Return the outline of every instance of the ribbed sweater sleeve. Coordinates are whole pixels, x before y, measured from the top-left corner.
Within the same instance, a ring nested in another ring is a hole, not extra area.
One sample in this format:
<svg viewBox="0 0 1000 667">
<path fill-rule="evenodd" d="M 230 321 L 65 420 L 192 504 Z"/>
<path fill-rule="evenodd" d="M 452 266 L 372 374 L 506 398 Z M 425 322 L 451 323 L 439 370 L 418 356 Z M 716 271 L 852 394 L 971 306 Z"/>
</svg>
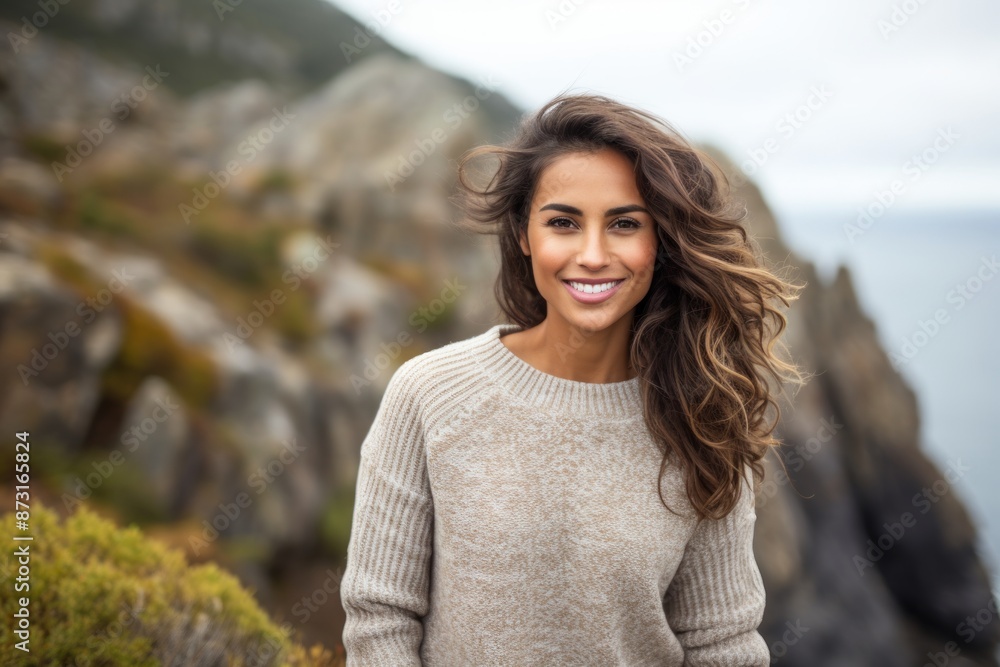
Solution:
<svg viewBox="0 0 1000 667">
<path fill-rule="evenodd" d="M 666 593 L 665 606 L 668 622 L 684 649 L 684 667 L 764 667 L 770 664 L 770 654 L 767 644 L 757 630 L 765 610 L 765 590 L 753 551 L 754 524 L 756 519 L 755 503 L 748 464 L 740 498 L 733 510 L 724 518 L 717 520 L 703 519 L 687 544 L 681 563 Z"/>
<path fill-rule="evenodd" d="M 348 667 L 364 665 L 421 666 L 419 651 L 423 635 L 422 617 L 429 611 L 430 560 L 432 553 L 433 504 L 427 475 L 419 391 L 412 364 L 404 364 L 395 372 L 388 385 L 375 418 L 362 445 L 355 494 L 355 503 L 345 572 L 341 582 L 341 597 L 346 616 L 343 637 Z"/>
</svg>

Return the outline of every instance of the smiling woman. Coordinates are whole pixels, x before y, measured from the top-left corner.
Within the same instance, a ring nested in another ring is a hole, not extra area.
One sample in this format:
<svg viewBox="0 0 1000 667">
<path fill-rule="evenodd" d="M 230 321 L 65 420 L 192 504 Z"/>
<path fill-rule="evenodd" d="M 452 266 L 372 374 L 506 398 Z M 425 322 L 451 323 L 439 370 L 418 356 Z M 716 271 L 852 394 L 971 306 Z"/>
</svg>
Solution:
<svg viewBox="0 0 1000 667">
<path fill-rule="evenodd" d="M 787 306 L 798 288 L 770 272 L 705 157 L 656 117 L 601 96 L 560 95 L 525 120 L 508 146 L 483 146 L 466 155 L 459 168 L 460 200 L 469 218 L 499 236 L 502 266 L 495 293 L 510 322 L 410 359 L 395 372 L 361 450 L 352 530 L 341 594 L 347 617 L 343 636 L 349 665 L 596 665 L 649 666 L 769 665 L 769 649 L 758 631 L 766 598 L 753 551 L 754 489 L 779 413 L 767 380 L 804 382 L 800 369 L 772 352 L 786 321 L 774 300 Z M 467 170 L 474 157 L 493 152 L 500 166 L 482 191 L 469 185 Z"/>
<path fill-rule="evenodd" d="M 567 341 L 574 330 L 589 333 L 592 362 L 581 364 L 579 358 L 564 362 L 554 359 L 525 359 L 551 374 L 589 382 L 611 382 L 617 370 L 628 367 L 627 345 L 633 323 L 634 309 L 650 290 L 658 242 L 655 222 L 637 188 L 633 166 L 624 154 L 609 147 L 591 152 L 571 152 L 560 157 L 542 171 L 531 205 L 527 225 L 518 240 L 523 255 L 530 257 L 535 286 L 546 302 L 548 316 L 538 329 L 507 335 L 505 343 L 523 359 L 552 348 L 533 336 L 544 336 Z M 606 353 L 616 350 L 621 353 L 615 357 Z"/>
</svg>

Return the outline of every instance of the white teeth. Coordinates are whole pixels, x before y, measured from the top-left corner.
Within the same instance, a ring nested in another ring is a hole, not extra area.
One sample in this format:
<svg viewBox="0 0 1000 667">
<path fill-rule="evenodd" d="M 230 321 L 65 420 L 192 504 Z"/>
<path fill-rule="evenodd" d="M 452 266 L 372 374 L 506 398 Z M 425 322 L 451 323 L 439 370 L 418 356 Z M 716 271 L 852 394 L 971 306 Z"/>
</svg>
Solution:
<svg viewBox="0 0 1000 667">
<path fill-rule="evenodd" d="M 586 293 L 600 293 L 608 290 L 618 285 L 622 281 L 616 281 L 597 285 L 593 285 L 570 281 L 568 281 L 571 286 L 578 291 Z"/>
</svg>

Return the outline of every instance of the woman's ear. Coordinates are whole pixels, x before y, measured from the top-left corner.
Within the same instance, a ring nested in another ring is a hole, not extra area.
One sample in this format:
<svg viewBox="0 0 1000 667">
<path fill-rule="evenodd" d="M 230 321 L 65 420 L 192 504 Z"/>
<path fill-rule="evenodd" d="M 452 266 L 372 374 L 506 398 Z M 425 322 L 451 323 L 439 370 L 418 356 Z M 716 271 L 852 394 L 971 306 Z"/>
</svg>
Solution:
<svg viewBox="0 0 1000 667">
<path fill-rule="evenodd" d="M 530 257 L 530 248 L 527 241 L 526 233 L 522 231 L 519 237 L 519 241 L 523 254 Z"/>
</svg>

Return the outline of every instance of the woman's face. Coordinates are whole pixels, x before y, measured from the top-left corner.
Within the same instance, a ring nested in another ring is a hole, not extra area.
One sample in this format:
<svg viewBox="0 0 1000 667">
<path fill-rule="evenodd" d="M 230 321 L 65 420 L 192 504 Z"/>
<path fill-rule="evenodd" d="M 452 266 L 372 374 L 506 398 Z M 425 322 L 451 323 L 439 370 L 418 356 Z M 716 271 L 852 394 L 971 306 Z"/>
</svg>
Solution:
<svg viewBox="0 0 1000 667">
<path fill-rule="evenodd" d="M 559 158 L 541 173 L 531 205 L 526 237 L 521 239 L 522 250 L 531 257 L 534 278 L 538 290 L 547 303 L 547 318 L 557 317 L 583 330 L 598 331 L 609 327 L 628 314 L 630 327 L 632 311 L 647 293 L 651 285 L 658 241 L 655 224 L 638 190 L 631 161 L 620 152 L 606 148 L 594 153 L 570 153 Z"/>
</svg>

